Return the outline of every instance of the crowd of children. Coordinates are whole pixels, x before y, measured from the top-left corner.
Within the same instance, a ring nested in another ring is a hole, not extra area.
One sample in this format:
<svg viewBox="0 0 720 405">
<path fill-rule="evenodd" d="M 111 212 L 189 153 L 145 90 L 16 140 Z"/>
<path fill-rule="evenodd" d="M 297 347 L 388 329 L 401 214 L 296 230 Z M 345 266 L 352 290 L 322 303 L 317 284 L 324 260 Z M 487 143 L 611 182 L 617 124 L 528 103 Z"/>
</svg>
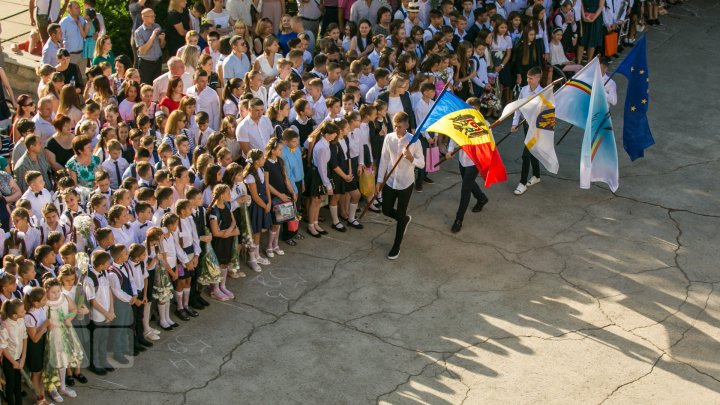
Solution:
<svg viewBox="0 0 720 405">
<path fill-rule="evenodd" d="M 144 2 L 131 1 L 133 57 L 114 55 L 102 16 L 92 0 L 85 0 L 83 18 L 73 0 L 63 21 L 45 19 L 41 28 L 43 65 L 38 67 L 38 98 L 20 95 L 7 142 L 2 142 L 0 176 L 3 270 L 0 276 L 2 366 L 8 403 L 22 401 L 20 380 L 25 368 L 40 404 L 48 394 L 56 402 L 76 395 L 70 386 L 86 382 L 83 368 L 102 376 L 152 345 L 163 334 L 200 315 L 211 299 L 222 301 L 234 299 L 226 278 L 243 278 L 247 271 L 260 272 L 287 249 L 300 248 L 305 237 L 321 238 L 329 232 L 358 232 L 364 227 L 356 213 L 378 192 L 369 209 L 397 219 L 396 241 L 387 258 L 398 258 L 401 239 L 411 219 L 405 212 L 410 194 L 434 183 L 424 157 L 436 146 L 449 156 L 458 146 L 436 133 L 423 133 L 411 151 L 403 145 L 428 114 L 438 93 L 447 88 L 492 119 L 519 93 L 521 98 L 536 93 L 552 79 L 552 65 L 570 75 L 603 49 L 605 36 L 633 22 L 623 45 L 631 45 L 641 22 L 657 24 L 657 1 L 583 0 L 441 0 L 434 9 L 429 1 L 349 1 L 315 14 L 314 2 L 300 2 L 300 16 L 276 15 L 277 10 L 247 10 L 237 4 L 226 10 L 221 3 L 170 1 L 167 33 L 155 21 L 155 11 Z M 461 152 L 458 156 L 462 179 L 461 202 L 452 231 L 459 231 L 472 194 L 477 200 L 472 212 L 479 212 L 488 200 L 475 181 L 478 174 L 473 162 Z M 522 180 L 515 194 L 540 181 L 536 159 L 524 152 Z M 376 189 L 397 157 L 406 159 L 385 189 Z M 84 39 L 79 54 L 70 47 L 76 28 Z M 160 70 L 163 52 L 168 56 L 166 74 Z"/>
</svg>

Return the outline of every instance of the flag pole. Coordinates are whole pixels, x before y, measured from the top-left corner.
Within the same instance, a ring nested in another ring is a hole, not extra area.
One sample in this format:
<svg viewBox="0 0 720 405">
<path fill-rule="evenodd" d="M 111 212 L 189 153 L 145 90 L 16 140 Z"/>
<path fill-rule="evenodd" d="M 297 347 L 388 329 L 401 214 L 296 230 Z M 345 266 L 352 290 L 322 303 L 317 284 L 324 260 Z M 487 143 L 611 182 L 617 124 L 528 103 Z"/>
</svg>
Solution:
<svg viewBox="0 0 720 405">
<path fill-rule="evenodd" d="M 437 102 L 447 90 L 450 85 L 449 81 L 438 96 L 430 109 L 420 125 L 417 127 L 413 136 L 415 136 L 419 130 L 419 128 L 422 128 L 425 123 L 430 116 L 437 104 Z M 386 184 L 389 178 L 396 169 L 399 164 L 404 157 L 404 151 L 410 144 L 407 145 L 396 161 L 390 170 L 385 175 L 382 182 L 379 185 L 380 190 Z M 376 191 L 372 197 L 367 203 L 358 218 L 358 220 L 362 219 L 371 205 L 372 205 L 377 198 L 378 192 Z"/>
<path fill-rule="evenodd" d="M 517 107 L 511 111 L 504 115 L 499 118 L 489 126 L 489 129 L 492 129 L 508 118 L 512 115 L 518 110 L 540 95 L 540 92 L 528 98 L 521 104 Z M 435 168 L 439 166 L 448 159 L 445 155 L 435 164 Z M 556 80 L 552 82 L 549 86 L 553 86 L 564 79 L 562 78 Z M 453 158 L 455 154 L 461 150 L 460 148 L 449 155 Z M 503 140 L 509 136 L 513 132 L 509 132 L 502 140 Z M 497 145 L 500 143 L 496 143 L 496 147 Z"/>
<path fill-rule="evenodd" d="M 571 124 L 570 126 L 556 143 L 555 145 L 558 146 L 564 139 L 567 135 L 574 127 L 575 126 Z M 609 76 L 607 81 L 605 81 L 604 85 L 606 85 L 612 78 L 617 72 L 617 69 Z"/>
</svg>

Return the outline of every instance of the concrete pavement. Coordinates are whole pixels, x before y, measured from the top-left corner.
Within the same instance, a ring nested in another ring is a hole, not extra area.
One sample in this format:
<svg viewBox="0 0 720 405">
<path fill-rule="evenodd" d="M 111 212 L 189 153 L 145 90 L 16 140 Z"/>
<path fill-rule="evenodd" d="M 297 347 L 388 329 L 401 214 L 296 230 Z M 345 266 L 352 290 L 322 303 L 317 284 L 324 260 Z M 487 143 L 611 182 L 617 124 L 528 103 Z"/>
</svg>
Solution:
<svg viewBox="0 0 720 405">
<path fill-rule="evenodd" d="M 717 130 L 720 125 L 719 83 L 715 78 L 720 57 L 717 51 L 720 4 L 711 0 L 698 0 L 671 9 L 662 27 L 652 27 L 648 35 L 651 88 L 650 120 L 657 144 L 646 152 L 646 158 L 631 163 L 620 148 L 620 189 L 614 195 L 601 185 L 580 191 L 577 178 L 581 132 L 574 129 L 557 149 L 561 167 L 558 176 L 543 175 L 543 181 L 518 198 L 512 194 L 518 176 L 521 139 L 517 135 L 499 147 L 511 179 L 486 191 L 491 201 L 480 214 L 468 213 L 461 234 L 449 233 L 460 192 L 456 163 L 447 163 L 422 194 L 414 194 L 411 204 L 413 219 L 398 261 L 385 260 L 395 230 L 390 221 L 371 213 L 364 219 L 365 231 L 353 230 L 318 240 L 307 237 L 262 273 L 229 284 L 237 300 L 213 305 L 175 332 L 165 332 L 152 350 L 139 356 L 132 368 L 119 370 L 79 388 L 77 403 L 181 403 L 304 404 L 667 403 L 720 404 L 720 249 L 720 193 Z M 621 148 L 623 93 L 614 111 L 616 134 Z M 621 94 L 626 81 L 617 77 Z M 496 134 L 508 130 L 505 123 Z"/>
</svg>

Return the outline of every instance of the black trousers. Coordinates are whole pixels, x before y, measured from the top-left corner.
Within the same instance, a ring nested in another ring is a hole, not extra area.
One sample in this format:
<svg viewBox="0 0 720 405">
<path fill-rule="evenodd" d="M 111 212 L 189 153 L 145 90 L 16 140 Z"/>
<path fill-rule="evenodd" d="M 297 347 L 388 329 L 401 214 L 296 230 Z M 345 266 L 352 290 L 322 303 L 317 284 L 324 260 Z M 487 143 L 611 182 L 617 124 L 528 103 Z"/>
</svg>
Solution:
<svg viewBox="0 0 720 405">
<path fill-rule="evenodd" d="M 339 9 L 338 7 L 326 6 L 323 14 L 321 28 L 320 35 L 325 35 L 327 28 L 330 23 L 338 24 L 338 17 Z"/>
<path fill-rule="evenodd" d="M 152 85 L 154 79 L 158 78 L 162 73 L 162 58 L 155 61 L 150 61 L 140 58 L 139 58 L 137 63 L 141 78 L 141 82 L 147 84 Z"/>
<path fill-rule="evenodd" d="M 479 186 L 475 181 L 479 173 L 475 165 L 464 167 L 461 165 L 459 167 L 462 180 L 461 187 L 461 195 L 460 202 L 456 216 L 456 220 L 463 221 L 465 213 L 469 205 L 470 199 L 470 195 L 474 196 L 478 202 L 487 200 L 487 198 Z"/>
<path fill-rule="evenodd" d="M 150 305 L 150 301 L 148 304 L 144 304 L 139 306 L 132 305 L 133 315 L 134 313 L 134 340 L 137 346 L 138 340 L 144 337 L 143 317 L 144 317 L 144 305 Z M 144 290 L 138 290 L 137 295 L 138 299 L 142 299 L 144 295 Z"/>
<path fill-rule="evenodd" d="M 90 335 L 91 355 L 90 364 L 98 368 L 105 368 L 109 366 L 107 359 L 107 347 L 109 338 L 110 324 L 102 322 L 99 323 L 93 322 L 89 325 L 91 326 Z"/>
<path fill-rule="evenodd" d="M 415 168 L 415 178 L 416 178 L 415 182 L 416 186 L 422 186 L 422 184 L 427 175 L 427 172 L 425 168 Z M 419 139 L 422 149 L 423 156 L 427 156 L 427 149 L 429 148 L 429 144 L 427 140 L 421 135 Z"/>
<path fill-rule="evenodd" d="M 410 198 L 413 190 L 413 184 L 404 190 L 397 190 L 385 185 L 382 191 L 383 195 L 382 210 L 384 215 L 397 220 L 396 231 L 394 242 L 394 246 L 399 247 L 402 242 L 406 225 L 408 220 L 406 212 L 408 207 Z"/>
<path fill-rule="evenodd" d="M 538 177 L 540 176 L 540 170 L 539 163 L 538 159 L 531 154 L 527 147 L 524 147 L 522 158 L 521 177 L 520 184 L 527 184 L 530 167 L 532 164 L 532 170 L 533 176 Z M 529 129 L 528 124 L 524 122 L 523 127 L 525 131 L 525 134 L 527 134 Z"/>
<path fill-rule="evenodd" d="M 10 361 L 5 357 L 2 362 L 2 369 L 6 383 L 5 388 L 5 400 L 8 405 L 22 405 L 23 401 L 22 397 L 21 378 L 21 374 L 19 369 L 14 369 Z"/>
</svg>

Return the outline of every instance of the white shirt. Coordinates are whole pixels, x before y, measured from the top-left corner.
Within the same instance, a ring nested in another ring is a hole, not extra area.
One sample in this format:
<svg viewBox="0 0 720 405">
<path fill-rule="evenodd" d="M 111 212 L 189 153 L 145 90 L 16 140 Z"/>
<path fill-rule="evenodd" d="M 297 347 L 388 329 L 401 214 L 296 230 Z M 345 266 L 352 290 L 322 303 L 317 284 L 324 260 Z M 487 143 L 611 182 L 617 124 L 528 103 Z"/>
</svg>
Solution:
<svg viewBox="0 0 720 405">
<path fill-rule="evenodd" d="M 144 244 L 146 240 L 146 235 L 149 228 L 153 226 L 152 220 L 141 222 L 136 220 L 132 223 L 131 228 L 135 243 Z"/>
<path fill-rule="evenodd" d="M 250 144 L 251 148 L 263 150 L 274 133 L 274 129 L 270 120 L 267 116 L 261 116 L 257 123 L 251 119 L 250 115 L 248 115 L 240 122 L 236 129 L 236 139 L 240 142 L 246 142 Z"/>
<path fill-rule="evenodd" d="M 238 105 L 240 100 L 236 99 L 236 103 L 229 99 L 226 99 L 223 104 L 223 114 L 226 115 L 230 115 L 236 117 L 238 116 L 239 110 Z M 229 96 L 235 98 L 233 97 L 235 96 L 231 95 Z"/>
<path fill-rule="evenodd" d="M 15 361 L 21 358 L 23 351 L 23 340 L 28 337 L 24 320 L 22 318 L 15 320 L 8 318 L 2 322 L 2 327 L 0 327 L 0 349 L 6 349 Z"/>
<path fill-rule="evenodd" d="M 386 185 L 396 190 L 403 190 L 413 185 L 415 181 L 415 169 L 416 167 L 421 169 L 425 167 L 425 161 L 421 146 L 418 141 L 409 145 L 409 149 L 415 159 L 411 162 L 403 157 L 398 165 L 396 169 L 388 179 Z M 386 134 L 383 145 L 378 172 L 378 182 L 382 182 L 385 176 L 390 170 L 395 163 L 402 155 L 405 148 L 410 142 L 412 136 L 409 132 L 399 138 L 396 132 Z"/>
<path fill-rule="evenodd" d="M 171 77 L 170 72 L 166 72 L 154 80 L 152 85 L 153 87 L 153 101 L 158 102 L 166 95 L 167 88 Z M 191 76 L 185 71 L 181 76 L 182 81 L 184 90 L 189 88 L 193 85 L 193 81 Z"/>
<path fill-rule="evenodd" d="M 241 20 L 244 22 L 247 27 L 252 26 L 251 9 L 252 0 L 228 0 L 226 3 L 226 10 L 232 19 L 236 21 Z"/>
<path fill-rule="evenodd" d="M 36 193 L 28 188 L 22 195 L 22 198 L 29 200 L 32 207 L 31 214 L 35 216 L 38 220 L 39 219 L 43 218 L 42 212 L 42 208 L 48 203 L 54 203 L 52 193 L 45 188 L 42 188 L 40 192 Z"/>
<path fill-rule="evenodd" d="M 529 85 L 522 87 L 519 94 L 518 99 L 524 99 L 535 95 L 539 93 L 543 90 L 542 86 L 538 84 L 538 85 L 534 91 L 531 91 Z M 521 113 L 519 109 L 514 112 L 512 124 L 513 126 L 517 126 L 519 122 Z"/>
<path fill-rule="evenodd" d="M 130 260 L 126 263 L 132 270 L 131 280 L 133 285 L 135 285 L 137 291 L 144 290 L 144 281 L 149 275 L 147 271 L 146 264 L 144 261 L 136 263 Z M 138 298 L 143 298 L 142 296 Z"/>
<path fill-rule="evenodd" d="M 88 302 L 94 300 L 107 311 L 110 309 L 111 297 L 111 292 L 109 282 L 107 276 L 107 272 L 98 273 L 93 269 L 89 270 L 97 277 L 97 288 L 94 284 L 93 281 L 89 276 L 84 279 L 83 286 L 85 295 Z M 95 309 L 93 305 L 87 305 L 91 310 L 90 319 L 95 322 L 103 322 L 106 320 L 105 316 L 96 309 Z"/>
<path fill-rule="evenodd" d="M 603 77 L 604 86 L 606 94 L 606 98 L 609 105 L 613 106 L 617 104 L 617 97 L 618 99 L 617 93 L 616 84 L 614 80 L 610 79 L 606 73 Z"/>
<path fill-rule="evenodd" d="M 460 149 L 456 156 L 457 156 L 458 160 L 462 167 L 467 167 L 474 166 L 474 163 L 461 148 L 459 148 L 458 144 L 451 139 L 448 148 L 448 153 L 453 153 L 455 150 Z"/>
<path fill-rule="evenodd" d="M 431 100 L 429 102 L 425 102 L 421 96 L 414 107 L 415 118 L 417 123 L 422 123 L 427 114 L 429 113 L 431 108 L 435 101 Z M 422 131 L 422 135 L 425 139 L 429 139 L 430 137 L 427 131 Z"/>
<path fill-rule="evenodd" d="M 198 95 L 196 86 L 192 86 L 187 91 L 187 95 L 196 99 L 197 103 L 197 108 L 195 109 L 199 112 L 206 112 L 209 116 L 209 126 L 212 128 L 219 128 L 220 126 L 221 115 L 220 110 L 220 101 L 217 92 L 206 86 Z"/>
<path fill-rule="evenodd" d="M 180 218 L 180 224 L 177 232 L 173 233 L 173 237 L 177 236 L 178 244 L 182 249 L 192 247 L 195 255 L 198 256 L 201 252 L 197 230 L 192 215 L 185 218 Z M 180 244 L 180 238 L 182 238 L 182 244 Z"/>
<path fill-rule="evenodd" d="M 124 244 L 128 249 L 130 245 L 135 242 L 134 237 L 132 233 L 128 228 L 124 227 L 120 228 L 110 227 L 112 231 L 114 238 L 115 244 Z"/>
<path fill-rule="evenodd" d="M 386 88 L 382 88 L 375 84 L 368 90 L 365 97 L 365 101 L 367 104 L 371 104 L 375 102 L 378 96 L 381 92 L 386 90 Z"/>
<path fill-rule="evenodd" d="M 372 153 L 369 154 L 370 159 L 369 163 L 365 161 L 365 146 L 367 146 L 369 150 L 372 150 L 370 143 L 370 132 L 368 123 L 362 122 L 357 130 L 353 131 L 353 136 L 356 140 L 359 151 L 359 157 L 358 161 L 360 165 L 364 165 L 368 166 L 373 163 L 372 158 Z M 351 144 L 352 147 L 352 141 Z"/>
<path fill-rule="evenodd" d="M 166 260 L 168 265 L 173 269 L 177 266 L 178 260 L 178 248 L 174 239 L 172 235 L 166 238 L 164 236 L 161 240 L 161 250 L 166 256 Z"/>
<path fill-rule="evenodd" d="M 48 140 L 55 134 L 55 129 L 51 122 L 49 122 L 41 117 L 40 114 L 36 114 L 31 120 L 35 125 L 35 134 L 39 136 L 43 144 L 43 145 L 47 145 Z"/>
<path fill-rule="evenodd" d="M 373 69 L 377 69 L 379 65 L 380 55 L 377 51 L 377 49 L 375 49 L 368 55 L 368 59 L 369 59 L 373 68 Z"/>
<path fill-rule="evenodd" d="M 311 105 L 313 109 L 313 114 L 312 118 L 316 124 L 316 126 L 320 124 L 328 114 L 325 98 L 321 95 L 318 100 L 314 101 L 309 95 L 307 99 Z"/>
<path fill-rule="evenodd" d="M 102 163 L 102 168 L 109 174 L 110 182 L 110 189 L 116 189 L 120 187 L 122 183 L 122 175 L 129 166 L 129 164 L 126 159 L 121 156 L 116 160 L 114 160 L 109 157 Z M 117 166 L 119 170 L 115 170 Z M 117 176 L 119 172 L 120 177 Z"/>
<path fill-rule="evenodd" d="M 133 281 L 132 273 L 129 269 L 127 264 L 114 264 L 113 267 L 114 270 L 108 271 L 107 277 L 110 289 L 112 292 L 114 297 L 123 302 L 129 303 L 133 296 L 137 296 L 137 289 Z M 128 295 L 123 289 L 122 291 L 120 279 L 114 271 L 119 271 L 123 278 L 129 278 L 132 295 Z"/>
<path fill-rule="evenodd" d="M 339 92 L 345 88 L 345 84 L 342 78 L 338 78 L 335 82 L 331 83 L 328 78 L 323 79 L 323 84 L 322 95 L 327 98 L 328 97 L 332 97 Z"/>
<path fill-rule="evenodd" d="M 332 189 L 332 185 L 328 176 L 327 166 L 331 156 L 329 142 L 324 137 L 320 137 L 316 142 L 313 148 L 313 163 L 317 169 L 324 187 L 327 189 Z"/>
<path fill-rule="evenodd" d="M 48 15 L 50 23 L 57 22 L 59 17 L 60 7 L 60 1 L 52 0 L 36 0 L 35 4 L 36 8 L 36 15 Z"/>
<path fill-rule="evenodd" d="M 136 102 L 132 102 L 125 98 L 118 106 L 119 115 L 123 121 L 134 121 L 134 116 L 132 110 Z"/>
</svg>

